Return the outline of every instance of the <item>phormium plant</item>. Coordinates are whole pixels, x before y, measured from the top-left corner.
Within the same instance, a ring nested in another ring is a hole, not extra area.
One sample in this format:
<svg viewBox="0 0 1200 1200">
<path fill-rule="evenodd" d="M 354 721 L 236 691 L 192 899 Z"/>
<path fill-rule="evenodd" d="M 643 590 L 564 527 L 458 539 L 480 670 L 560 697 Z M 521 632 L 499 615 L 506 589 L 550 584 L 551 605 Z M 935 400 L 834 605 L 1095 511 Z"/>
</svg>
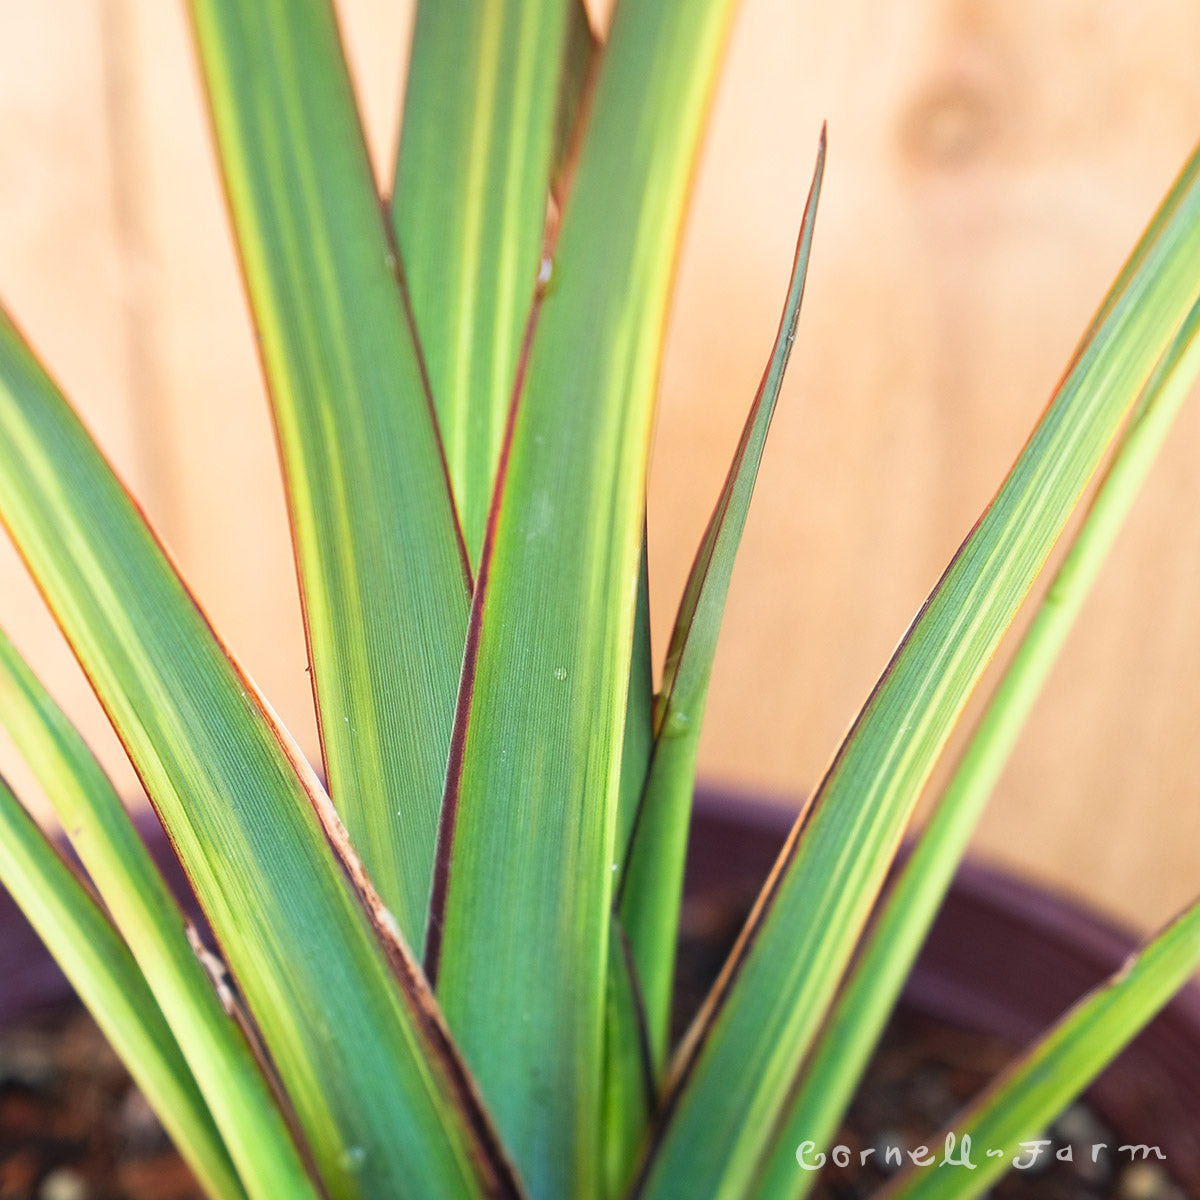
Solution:
<svg viewBox="0 0 1200 1200">
<path fill-rule="evenodd" d="M 606 45 L 598 45 L 576 0 L 424 1 L 419 7 L 392 200 L 379 204 L 329 0 L 190 0 L 193 25 L 285 473 L 321 740 L 321 776 L 304 759 L 209 625 L 134 504 L 9 318 L 0 321 L 0 514 L 115 727 L 185 868 L 218 944 L 206 949 L 187 928 L 95 760 L 9 645 L 0 648 L 0 716 L 50 795 L 99 899 L 58 856 L 6 787 L 0 790 L 0 874 L 69 973 L 209 1193 L 224 1200 L 316 1197 L 767 1198 L 803 1196 L 813 1179 L 794 1162 L 799 1143 L 827 1144 L 951 875 L 980 806 L 1164 429 L 1200 363 L 1200 158 L 1189 162 L 1110 292 L 1029 442 L 907 632 L 800 818 L 729 961 L 682 1045 L 668 1044 L 673 961 L 699 726 L 733 559 L 798 317 L 825 156 L 823 137 L 778 338 L 684 594 L 656 693 L 650 656 L 644 531 L 646 466 L 662 336 L 685 201 L 733 0 L 620 0 Z M 1200 961 L 1200 908 L 1165 929 L 1108 987 L 1085 999 L 954 1125 L 981 1145 L 1008 1147 L 1045 1125 L 1168 998 Z M 1103 475 L 1076 538 L 897 884 L 877 898 L 912 809 L 985 667 L 1094 476 Z M 888 1198 L 970 1197 L 986 1189 L 1005 1159 L 899 1177 Z"/>
</svg>

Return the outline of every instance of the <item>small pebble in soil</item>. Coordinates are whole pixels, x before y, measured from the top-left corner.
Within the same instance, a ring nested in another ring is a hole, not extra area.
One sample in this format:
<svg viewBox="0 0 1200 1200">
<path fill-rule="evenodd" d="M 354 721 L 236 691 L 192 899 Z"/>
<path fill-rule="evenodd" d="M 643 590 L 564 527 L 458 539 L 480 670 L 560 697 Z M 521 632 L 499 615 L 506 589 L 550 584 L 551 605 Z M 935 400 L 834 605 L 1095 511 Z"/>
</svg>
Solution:
<svg viewBox="0 0 1200 1200">
<path fill-rule="evenodd" d="M 50 1045 L 45 1038 L 32 1032 L 18 1031 L 0 1047 L 0 1086 L 10 1084 L 33 1089 L 45 1087 L 53 1081 L 56 1073 L 56 1066 Z"/>
<path fill-rule="evenodd" d="M 1118 1181 L 1117 1194 L 1119 1200 L 1185 1200 L 1184 1193 L 1174 1185 L 1162 1167 L 1152 1162 L 1143 1162 L 1130 1165 L 1121 1174 Z"/>
<path fill-rule="evenodd" d="M 1106 1131 L 1100 1123 L 1084 1105 L 1077 1103 L 1065 1110 L 1055 1123 L 1054 1129 L 1059 1142 L 1083 1145 L 1094 1145 L 1102 1141 Z"/>
<path fill-rule="evenodd" d="M 79 1174 L 68 1168 L 60 1168 L 51 1172 L 43 1181 L 38 1192 L 38 1200 L 89 1200 L 90 1190 L 86 1182 Z"/>
<path fill-rule="evenodd" d="M 160 1152 L 168 1146 L 169 1140 L 157 1116 L 141 1092 L 136 1087 L 130 1087 L 122 1100 L 117 1114 L 116 1123 L 127 1151 L 131 1155 L 140 1157 Z"/>
</svg>

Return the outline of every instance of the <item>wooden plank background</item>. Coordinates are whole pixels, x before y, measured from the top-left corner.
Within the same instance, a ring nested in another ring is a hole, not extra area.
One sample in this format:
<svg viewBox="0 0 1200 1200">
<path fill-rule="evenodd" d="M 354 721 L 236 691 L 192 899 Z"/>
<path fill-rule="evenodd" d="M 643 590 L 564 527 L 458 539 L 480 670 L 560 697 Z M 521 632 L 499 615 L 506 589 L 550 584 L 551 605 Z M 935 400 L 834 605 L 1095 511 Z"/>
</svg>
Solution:
<svg viewBox="0 0 1200 1200">
<path fill-rule="evenodd" d="M 699 179 L 667 354 L 651 491 L 655 632 L 663 646 L 676 599 L 773 336 L 820 121 L 829 118 L 830 156 L 805 315 L 733 588 L 702 748 L 703 774 L 745 791 L 797 798 L 813 783 L 906 624 L 1023 443 L 1087 319 L 1200 131 L 1200 8 L 1186 0 L 915 0 L 901 4 L 743 0 Z M 315 746 L 283 507 L 253 347 L 212 162 L 181 5 L 57 0 L 45 5 L 0 2 L 0 292 L 148 508 L 216 622 L 307 746 Z M 979 850 L 1142 925 L 1157 924 L 1200 889 L 1200 485 L 1194 465 L 1200 410 L 1187 410 L 1050 685 L 977 840 Z M 343 0 L 339 7 L 377 161 L 385 177 L 393 148 L 409 12 L 388 0 Z M 131 774 L 7 545 L 0 549 L 0 619 L 35 660 L 130 792 Z"/>
</svg>

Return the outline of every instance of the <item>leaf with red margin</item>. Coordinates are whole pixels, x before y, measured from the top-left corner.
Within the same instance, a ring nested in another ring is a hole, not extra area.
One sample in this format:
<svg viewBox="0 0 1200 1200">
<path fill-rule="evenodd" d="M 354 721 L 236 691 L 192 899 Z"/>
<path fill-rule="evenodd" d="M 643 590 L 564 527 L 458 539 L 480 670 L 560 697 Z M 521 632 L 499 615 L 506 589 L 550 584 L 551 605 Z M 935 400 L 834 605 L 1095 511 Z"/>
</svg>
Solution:
<svg viewBox="0 0 1200 1200">
<path fill-rule="evenodd" d="M 0 515 L 100 699 L 177 851 L 295 1109 L 326 1187 L 333 1197 L 396 1195 L 411 1189 L 422 1195 L 513 1196 L 520 1194 L 463 1067 L 455 1055 L 419 968 L 397 938 L 390 939 L 400 984 L 327 839 L 340 837 L 328 800 L 311 770 L 213 632 L 143 518 L 76 417 L 5 315 L 0 318 Z M 376 903 L 376 925 L 388 922 Z"/>
<path fill-rule="evenodd" d="M 334 19 L 328 0 L 265 3 L 242 0 L 191 0 L 190 7 L 218 153 L 267 380 L 285 479 L 323 754 L 330 793 L 387 906 L 419 954 L 424 933 L 445 768 L 469 609 L 470 582 L 444 459 Z"/>
<path fill-rule="evenodd" d="M 594 44 L 579 0 L 500 0 L 492 3 L 418 5 L 391 208 L 391 217 L 470 560 L 477 567 L 521 348 L 540 271 L 549 191 L 556 157 L 566 154 Z"/>
<path fill-rule="evenodd" d="M 1195 305 L 1166 355 L 1157 366 L 1116 447 L 1081 524 L 976 727 L 952 777 L 898 877 L 888 891 L 820 1037 L 792 1093 L 754 1195 L 764 1200 L 784 1193 L 797 1200 L 807 1195 L 815 1176 L 796 1177 L 795 1148 L 806 1139 L 821 1147 L 833 1136 L 969 844 L 970 838 L 1062 647 L 1166 435 L 1200 369 L 1200 304 Z M 1045 1126 L 1040 1120 L 1027 1126 L 1027 1131 Z"/>
<path fill-rule="evenodd" d="M 702 719 L 728 590 L 766 440 L 793 345 L 802 302 L 826 154 L 826 135 L 822 128 L 814 176 L 804 212 L 787 295 L 775 343 L 722 490 L 691 569 L 667 653 L 662 686 L 655 705 L 653 750 L 618 889 L 618 913 L 630 942 L 645 1005 L 649 1038 L 656 1075 L 666 1059 L 676 944 L 691 805 Z"/>
<path fill-rule="evenodd" d="M 909 816 L 964 706 L 1154 366 L 1200 293 L 1200 151 L 1188 163 L 1123 270 L 1041 420 L 1002 486 L 920 611 L 825 774 L 805 814 L 799 819 L 729 960 L 672 1065 L 667 1093 L 633 1195 L 643 1200 L 693 1193 L 741 1194 L 752 1182 L 797 1074 L 849 961 Z"/>
<path fill-rule="evenodd" d="M 450 766 L 427 957 L 451 1029 L 533 1196 L 592 1200 L 602 1185 L 603 1046 L 617 807 L 653 402 L 669 291 L 693 165 L 732 5 L 729 0 L 664 5 L 658 0 L 627 0 L 618 11 L 604 55 L 546 294 L 531 341 L 523 389 L 512 412 L 475 594 Z"/>
</svg>

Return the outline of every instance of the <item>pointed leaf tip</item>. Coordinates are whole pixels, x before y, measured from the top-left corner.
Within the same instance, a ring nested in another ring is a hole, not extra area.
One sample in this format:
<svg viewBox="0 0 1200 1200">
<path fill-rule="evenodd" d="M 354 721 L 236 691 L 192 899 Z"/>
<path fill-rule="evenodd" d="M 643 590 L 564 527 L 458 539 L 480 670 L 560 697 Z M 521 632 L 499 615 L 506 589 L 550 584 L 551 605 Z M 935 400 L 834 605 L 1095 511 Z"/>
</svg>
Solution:
<svg viewBox="0 0 1200 1200">
<path fill-rule="evenodd" d="M 804 209 L 787 292 L 770 358 L 746 419 L 729 471 L 692 566 L 666 657 L 662 687 L 655 707 L 653 749 L 624 858 L 618 891 L 621 920 L 629 936 L 643 990 L 655 1068 L 661 1070 L 666 1054 L 676 942 L 691 802 L 704 709 L 732 574 L 766 441 L 794 343 L 803 298 L 826 156 L 826 142 L 822 131 L 814 171 Z"/>
</svg>

